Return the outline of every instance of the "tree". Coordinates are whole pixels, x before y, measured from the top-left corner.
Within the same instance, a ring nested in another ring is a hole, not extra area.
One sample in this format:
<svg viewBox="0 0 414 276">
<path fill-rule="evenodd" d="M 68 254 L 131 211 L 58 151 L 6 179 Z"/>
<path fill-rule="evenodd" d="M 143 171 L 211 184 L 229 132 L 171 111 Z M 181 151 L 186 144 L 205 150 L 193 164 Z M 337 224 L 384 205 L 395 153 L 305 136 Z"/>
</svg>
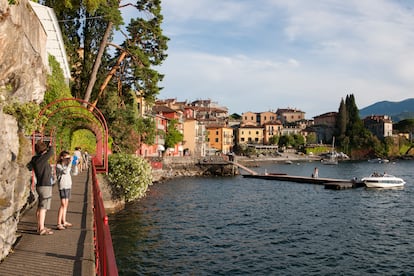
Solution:
<svg viewBox="0 0 414 276">
<path fill-rule="evenodd" d="M 60 23 L 72 72 L 72 95 L 94 103 L 103 113 L 108 120 L 109 129 L 114 141 L 115 151 L 124 152 L 133 152 L 137 145 L 143 138 L 149 140 L 152 135 L 144 118 L 139 119 L 135 106 L 137 94 L 144 97 L 147 103 L 153 102 L 161 89 L 158 84 L 164 77 L 152 68 L 160 65 L 166 57 L 167 44 L 168 38 L 162 34 L 161 26 L 163 19 L 160 0 L 141 0 L 120 6 L 120 0 L 86 0 L 82 1 L 64 0 L 44 0 L 42 3 L 54 8 Z M 136 15 L 122 33 L 125 39 L 122 43 L 118 44 L 113 43 L 113 29 L 119 29 L 123 24 L 120 10 L 127 6 L 137 9 Z M 108 46 L 115 47 L 115 51 L 110 52 Z"/>
<path fill-rule="evenodd" d="M 168 38 L 162 34 L 161 26 L 163 19 L 160 0 L 145 0 L 137 1 L 136 4 L 129 3 L 120 6 L 120 0 L 93 0 L 77 2 L 73 1 L 44 0 L 43 3 L 54 8 L 59 19 L 71 65 L 74 82 L 72 94 L 77 97 L 83 97 L 85 101 L 97 100 L 99 89 L 95 87 L 95 82 L 103 84 L 112 67 L 116 66 L 118 70 L 117 74 L 111 73 L 111 77 L 116 76 L 118 80 L 114 80 L 114 88 L 122 94 L 122 90 L 127 91 L 131 89 L 142 92 L 147 101 L 151 102 L 159 92 L 158 82 L 162 80 L 163 76 L 150 67 L 160 65 L 166 57 L 167 44 Z M 125 41 L 119 45 L 112 43 L 112 32 L 114 28 L 119 29 L 123 24 L 120 10 L 128 6 L 137 9 L 138 18 L 133 18 L 126 28 Z M 112 55 L 108 53 L 107 47 L 109 44 L 117 49 Z"/>
<path fill-rule="evenodd" d="M 279 139 L 280 137 L 276 135 L 274 135 L 270 137 L 269 140 L 269 144 L 273 145 L 277 145 L 279 141 Z"/>
<path fill-rule="evenodd" d="M 319 141 L 317 141 L 317 137 L 316 133 L 312 132 L 310 133 L 306 136 L 306 140 L 307 144 L 315 144 Z"/>
<path fill-rule="evenodd" d="M 394 129 L 401 133 L 409 133 L 413 134 L 414 132 L 414 119 L 404 119 L 406 120 L 402 120 L 397 123 L 393 125 L 393 129 Z"/>
<path fill-rule="evenodd" d="M 298 134 L 294 134 L 293 136 L 294 142 L 294 146 L 296 147 L 303 146 L 305 143 L 305 139 L 302 135 Z"/>
<path fill-rule="evenodd" d="M 348 121 L 347 114 L 346 106 L 344 101 L 342 97 L 340 104 L 336 121 L 336 128 L 337 132 L 336 135 L 338 138 L 338 143 L 340 146 L 342 142 L 346 135 L 347 121 Z"/>
<path fill-rule="evenodd" d="M 286 147 L 294 145 L 294 139 L 292 135 L 283 135 L 279 138 L 279 143 L 277 144 L 281 147 L 285 146 Z"/>
<path fill-rule="evenodd" d="M 167 131 L 165 135 L 165 144 L 167 148 L 174 148 L 176 144 L 183 141 L 183 135 L 177 128 L 178 121 L 174 119 L 170 121 L 169 122 L 167 126 Z"/>
<path fill-rule="evenodd" d="M 118 27 L 123 24 L 118 0 L 87 0 L 81 1 L 67 0 L 63 1 L 57 0 L 45 0 L 40 3 L 53 8 L 58 18 L 65 43 L 66 50 L 72 70 L 71 74 L 74 81 L 74 85 L 72 85 L 72 95 L 78 98 L 83 98 L 89 82 L 95 82 L 96 78 L 102 78 L 98 73 L 99 66 L 103 59 L 108 38 L 111 34 L 112 26 Z M 108 56 L 105 56 L 105 61 L 108 61 Z M 106 70 L 101 69 L 101 75 Z M 92 69 L 94 64 L 96 64 L 96 68 Z M 86 97 L 84 99 L 90 100 Z"/>
</svg>

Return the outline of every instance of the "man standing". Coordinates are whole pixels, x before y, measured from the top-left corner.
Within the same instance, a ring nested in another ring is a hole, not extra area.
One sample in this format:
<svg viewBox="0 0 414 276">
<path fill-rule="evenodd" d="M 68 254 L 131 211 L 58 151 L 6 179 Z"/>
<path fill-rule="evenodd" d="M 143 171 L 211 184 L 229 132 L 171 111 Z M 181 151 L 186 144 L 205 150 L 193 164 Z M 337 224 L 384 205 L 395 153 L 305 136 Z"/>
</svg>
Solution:
<svg viewBox="0 0 414 276">
<path fill-rule="evenodd" d="M 53 149 L 48 147 L 43 141 L 38 141 L 35 146 L 35 150 L 36 154 L 32 158 L 28 165 L 29 170 L 34 170 L 36 178 L 36 189 L 38 196 L 38 206 L 36 214 L 38 226 L 37 230 L 40 235 L 48 235 L 53 234 L 53 230 L 52 232 L 51 229 L 45 227 L 45 222 L 46 212 L 50 209 L 52 197 L 52 191 L 53 179 L 51 167 L 48 161 L 53 155 Z"/>
</svg>

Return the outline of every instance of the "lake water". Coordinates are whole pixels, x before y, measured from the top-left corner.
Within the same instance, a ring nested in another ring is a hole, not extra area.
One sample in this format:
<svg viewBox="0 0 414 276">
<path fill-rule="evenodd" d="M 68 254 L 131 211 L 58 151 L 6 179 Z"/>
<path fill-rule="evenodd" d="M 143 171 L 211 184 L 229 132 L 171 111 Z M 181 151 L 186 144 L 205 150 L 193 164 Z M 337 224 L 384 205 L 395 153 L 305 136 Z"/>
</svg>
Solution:
<svg viewBox="0 0 414 276">
<path fill-rule="evenodd" d="M 259 172 L 276 172 L 297 175 L 310 176 L 315 166 L 319 167 L 319 177 L 328 177 L 350 179 L 354 177 L 362 178 L 374 171 L 390 173 L 403 178 L 407 183 L 403 189 L 384 190 L 361 188 L 345 190 L 329 190 L 317 185 L 245 178 L 241 176 L 231 177 L 201 177 L 176 179 L 160 184 L 153 185 L 145 198 L 110 217 L 111 232 L 120 275 L 317 275 L 414 275 L 414 161 L 399 161 L 388 164 L 373 164 L 366 162 L 348 162 L 333 166 L 318 163 L 278 164 L 266 164 L 253 169 Z"/>
</svg>

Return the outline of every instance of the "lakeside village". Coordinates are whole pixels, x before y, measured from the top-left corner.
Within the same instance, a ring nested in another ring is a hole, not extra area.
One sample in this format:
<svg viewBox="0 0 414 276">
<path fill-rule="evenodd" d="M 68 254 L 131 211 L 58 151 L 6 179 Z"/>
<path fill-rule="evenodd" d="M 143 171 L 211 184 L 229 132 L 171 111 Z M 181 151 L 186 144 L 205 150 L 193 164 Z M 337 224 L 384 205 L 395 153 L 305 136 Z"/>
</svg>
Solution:
<svg viewBox="0 0 414 276">
<path fill-rule="evenodd" d="M 245 112 L 240 116 L 228 115 L 228 109 L 210 100 L 198 100 L 190 102 L 173 99 L 157 100 L 152 107 L 146 106 L 142 98 L 138 103 L 140 115 L 152 114 L 156 125 L 156 137 L 153 145 L 141 144 L 136 153 L 152 161 L 153 168 L 157 168 L 155 160 L 159 160 L 158 167 L 171 170 L 176 169 L 180 160 L 190 159 L 205 162 L 222 158 L 232 161 L 236 157 L 238 162 L 247 165 L 246 161 L 275 160 L 282 160 L 286 162 L 292 162 L 289 160 L 328 160 L 334 152 L 337 158 L 350 159 L 345 153 L 336 153 L 334 146 L 335 139 L 334 134 L 338 112 L 329 112 L 316 116 L 311 120 L 305 119 L 305 112 L 295 108 L 279 108 L 275 111 L 255 112 Z M 369 130 L 380 140 L 393 135 L 393 126 L 391 118 L 386 115 L 373 115 L 363 119 L 364 127 Z M 168 124 L 174 120 L 176 129 L 182 134 L 183 140 L 171 147 L 166 147 L 165 134 L 168 130 Z M 288 137 L 294 137 L 299 140 L 300 148 L 292 146 Z M 394 137 L 398 140 L 398 134 Z"/>
</svg>

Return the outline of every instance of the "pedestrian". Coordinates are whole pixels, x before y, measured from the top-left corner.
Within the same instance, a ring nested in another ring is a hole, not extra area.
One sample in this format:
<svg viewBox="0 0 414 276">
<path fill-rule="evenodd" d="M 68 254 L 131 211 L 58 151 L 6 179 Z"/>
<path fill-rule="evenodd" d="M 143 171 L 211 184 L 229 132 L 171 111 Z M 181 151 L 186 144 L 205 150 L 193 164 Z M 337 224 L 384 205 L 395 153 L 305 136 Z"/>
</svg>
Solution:
<svg viewBox="0 0 414 276">
<path fill-rule="evenodd" d="M 85 150 L 83 154 L 84 164 L 84 168 L 87 170 L 89 166 L 89 155 L 88 151 Z"/>
<path fill-rule="evenodd" d="M 66 218 L 70 196 L 71 194 L 72 180 L 71 176 L 72 162 L 70 153 L 67 151 L 62 151 L 59 156 L 58 161 L 56 167 L 56 173 L 58 181 L 58 185 L 61 202 L 60 207 L 58 212 L 57 229 L 59 230 L 63 230 L 67 227 L 71 227 L 73 225 L 66 220 Z"/>
<path fill-rule="evenodd" d="M 81 149 L 80 147 L 75 147 L 74 155 L 77 156 L 77 167 L 79 172 L 82 172 L 83 168 L 83 158 L 82 154 Z"/>
<path fill-rule="evenodd" d="M 74 154 L 71 159 L 71 170 L 72 168 L 71 174 L 75 176 L 78 175 L 78 157 Z"/>
<path fill-rule="evenodd" d="M 315 166 L 314 171 L 312 175 L 313 178 L 318 178 L 319 177 L 318 172 L 318 168 L 316 167 Z"/>
<path fill-rule="evenodd" d="M 49 210 L 51 206 L 52 194 L 52 185 L 54 184 L 51 167 L 48 161 L 54 153 L 52 147 L 48 147 L 44 142 L 39 140 L 35 145 L 35 150 L 36 154 L 32 158 L 28 165 L 29 170 L 34 171 L 36 178 L 36 189 L 38 196 L 38 205 L 36 213 L 37 221 L 37 232 L 41 235 L 49 235 L 54 233 L 50 228 L 45 227 L 45 221 L 47 210 Z"/>
</svg>

